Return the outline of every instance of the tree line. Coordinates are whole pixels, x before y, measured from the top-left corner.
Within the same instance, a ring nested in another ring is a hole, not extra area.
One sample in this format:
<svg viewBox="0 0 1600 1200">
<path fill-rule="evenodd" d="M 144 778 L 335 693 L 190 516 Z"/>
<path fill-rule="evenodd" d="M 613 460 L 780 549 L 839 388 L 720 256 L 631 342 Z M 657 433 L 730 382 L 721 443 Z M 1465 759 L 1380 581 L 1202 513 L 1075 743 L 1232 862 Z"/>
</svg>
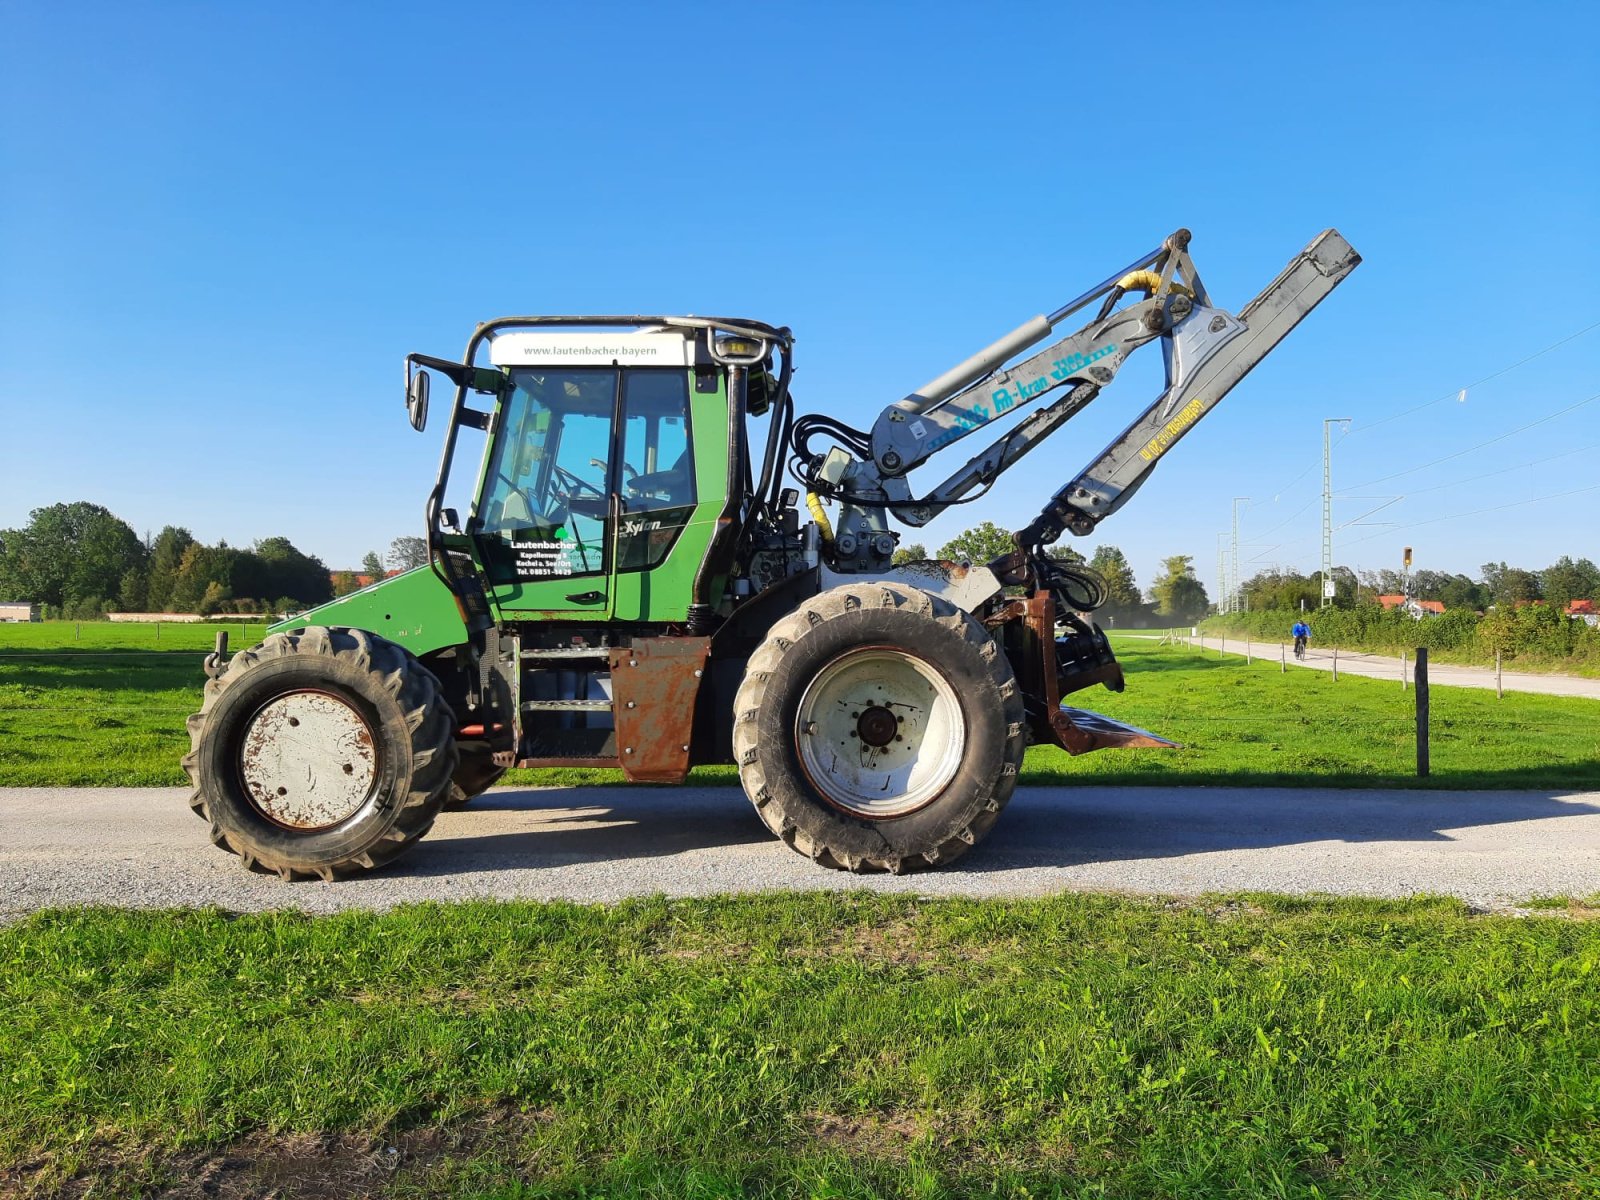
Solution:
<svg viewBox="0 0 1600 1200">
<path fill-rule="evenodd" d="M 1378 596 L 1408 594 L 1412 599 L 1437 601 L 1448 610 L 1460 609 L 1481 612 L 1494 608 L 1543 603 L 1564 612 L 1572 600 L 1600 601 L 1600 569 L 1590 559 L 1563 556 L 1542 571 L 1513 567 L 1502 561 L 1482 564 L 1476 579 L 1463 574 L 1419 569 L 1407 578 L 1400 572 L 1388 570 L 1354 572 L 1347 567 L 1334 567 L 1335 607 L 1347 608 L 1376 603 Z M 1241 596 L 1246 610 L 1315 608 L 1321 604 L 1321 574 L 1302 574 L 1294 571 L 1264 570 L 1241 585 Z"/>
<path fill-rule="evenodd" d="M 248 547 L 200 543 L 187 528 L 171 525 L 141 538 L 128 524 L 100 505 L 81 501 L 35 509 L 23 528 L 0 530 L 0 601 L 32 601 L 54 616 L 87 618 L 117 611 L 215 614 L 289 612 L 318 604 L 382 577 L 386 570 L 407 570 L 427 563 L 426 543 L 419 537 L 396 537 L 384 557 L 373 551 L 364 556 L 360 571 L 331 571 L 320 558 L 302 552 L 286 537 L 268 537 Z M 1207 613 L 1211 603 L 1188 555 L 1169 556 L 1147 593 L 1141 591 L 1127 558 L 1117 546 L 1096 546 L 1087 557 L 1066 544 L 1049 548 L 1051 557 L 1085 566 L 1103 578 L 1108 598 L 1095 616 L 1112 627 L 1191 623 Z M 939 548 L 937 558 L 986 563 L 1013 550 L 1011 534 L 989 521 L 959 533 Z M 929 558 L 924 545 L 912 543 L 895 552 L 896 563 Z M 1520 574 L 1506 570 L 1507 586 L 1520 586 Z M 1246 586 L 1267 588 L 1265 572 Z M 1583 559 L 1580 566 L 1597 575 L 1594 566 Z"/>
<path fill-rule="evenodd" d="M 324 561 L 297 549 L 286 536 L 263 538 L 247 548 L 229 546 L 225 540 L 209 545 L 199 542 L 187 528 L 167 524 L 157 534 L 140 537 L 129 525 L 101 505 L 80 501 L 34 509 L 23 528 L 0 530 L 0 601 L 39 603 L 50 616 L 85 619 L 111 612 L 234 613 L 285 613 L 325 602 L 340 590 Z M 422 538 L 399 538 L 391 545 L 389 565 L 404 570 L 426 559 Z M 363 569 L 380 577 L 384 568 L 375 552 L 367 556 Z M 351 582 L 354 591 L 354 573 L 342 572 Z"/>
</svg>

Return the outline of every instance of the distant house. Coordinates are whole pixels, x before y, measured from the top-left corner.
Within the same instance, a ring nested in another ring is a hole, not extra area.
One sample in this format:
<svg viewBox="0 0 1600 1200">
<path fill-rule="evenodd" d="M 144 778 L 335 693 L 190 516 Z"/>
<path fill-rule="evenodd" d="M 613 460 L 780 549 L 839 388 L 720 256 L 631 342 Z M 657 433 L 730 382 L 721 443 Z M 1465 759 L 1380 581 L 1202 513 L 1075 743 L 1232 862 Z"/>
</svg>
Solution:
<svg viewBox="0 0 1600 1200">
<path fill-rule="evenodd" d="M 1572 618 L 1583 620 L 1588 626 L 1600 628 L 1600 608 L 1595 601 L 1586 599 L 1580 599 L 1569 602 L 1566 611 L 1566 615 Z"/>
<path fill-rule="evenodd" d="M 0 622 L 40 622 L 39 605 L 31 603 L 16 602 L 14 603 L 0 603 Z"/>
<path fill-rule="evenodd" d="M 1441 601 L 1408 599 L 1400 594 L 1385 594 L 1376 596 L 1377 602 L 1387 611 L 1402 607 L 1416 619 L 1420 619 L 1424 616 L 1435 616 L 1444 614 L 1445 608 Z"/>
</svg>

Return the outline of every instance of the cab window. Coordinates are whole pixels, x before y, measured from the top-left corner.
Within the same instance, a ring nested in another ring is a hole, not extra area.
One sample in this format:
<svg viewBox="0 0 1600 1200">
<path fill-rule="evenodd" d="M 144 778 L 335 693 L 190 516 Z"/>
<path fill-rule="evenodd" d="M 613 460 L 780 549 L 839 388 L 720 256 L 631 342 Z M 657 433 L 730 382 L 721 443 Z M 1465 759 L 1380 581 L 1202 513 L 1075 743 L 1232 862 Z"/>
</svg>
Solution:
<svg viewBox="0 0 1600 1200">
<path fill-rule="evenodd" d="M 625 375 L 623 397 L 622 489 L 625 512 L 636 513 L 695 504 L 696 495 L 689 423 L 689 399 L 686 373 L 680 370 L 632 370 Z"/>
</svg>

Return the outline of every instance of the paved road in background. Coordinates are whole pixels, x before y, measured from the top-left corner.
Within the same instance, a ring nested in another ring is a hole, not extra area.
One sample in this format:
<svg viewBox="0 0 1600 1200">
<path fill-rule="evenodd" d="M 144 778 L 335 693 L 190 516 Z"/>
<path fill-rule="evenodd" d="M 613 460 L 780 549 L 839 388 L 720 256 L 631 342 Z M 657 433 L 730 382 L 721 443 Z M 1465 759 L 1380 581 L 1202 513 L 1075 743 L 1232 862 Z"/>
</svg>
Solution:
<svg viewBox="0 0 1600 1200">
<path fill-rule="evenodd" d="M 1538 673 L 1503 671 L 1503 690 L 1600 699 L 1600 679 Z M 1393 681 L 1398 688 L 1403 664 L 1400 658 L 1340 649 L 1338 653 L 1338 672 Z M 1429 661 L 1429 686 L 1452 686 L 1495 689 L 1496 681 L 1494 669 L 1443 664 Z M 1280 662 L 1280 642 L 1247 642 L 1244 638 L 1204 638 L 1182 639 L 1200 654 L 1202 643 L 1206 650 L 1244 657 L 1248 647 L 1254 658 L 1263 658 L 1275 663 Z M 1331 648 L 1314 645 L 1308 649 L 1306 661 L 1300 662 L 1293 657 L 1291 643 L 1286 658 L 1287 667 L 1331 671 L 1335 655 Z M 1414 679 L 1415 661 L 1405 663 L 1405 678 L 1409 682 Z"/>
<path fill-rule="evenodd" d="M 45 906 L 95 904 L 141 907 L 212 905 L 243 911 L 285 907 L 320 912 L 431 900 L 502 897 L 607 901 L 640 894 L 699 895 L 735 891 L 861 888 L 932 895 L 1027 896 L 1073 889 L 1181 895 L 1250 889 L 1387 896 L 1448 893 L 1484 907 L 1505 908 L 1530 897 L 1600 893 L 1600 791 L 1435 792 L 1257 788 L 1021 788 L 991 836 L 953 868 L 906 877 L 852 876 L 818 868 L 772 839 L 736 788 L 496 789 L 459 812 L 445 813 L 413 851 L 383 872 L 349 881 L 288 884 L 242 870 L 236 857 L 210 847 L 202 825 L 187 809 L 185 789 L 0 789 L 0 914 L 10 917 Z"/>
</svg>

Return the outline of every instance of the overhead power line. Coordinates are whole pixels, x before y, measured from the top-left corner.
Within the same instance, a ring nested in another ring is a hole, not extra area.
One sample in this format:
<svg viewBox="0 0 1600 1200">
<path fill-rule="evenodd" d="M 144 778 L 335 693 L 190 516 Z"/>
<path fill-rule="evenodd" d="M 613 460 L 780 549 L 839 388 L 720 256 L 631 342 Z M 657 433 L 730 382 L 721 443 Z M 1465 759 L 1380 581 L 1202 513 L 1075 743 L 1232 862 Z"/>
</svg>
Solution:
<svg viewBox="0 0 1600 1200">
<path fill-rule="evenodd" d="M 1345 431 L 1340 439 L 1375 428 L 1428 408 L 1500 377 L 1559 348 L 1564 345 L 1600 328 L 1600 321 L 1597 321 L 1471 383 L 1453 388 L 1435 399 L 1369 423 L 1357 425 Z M 1304 469 L 1286 483 L 1272 490 L 1274 496 L 1280 495 L 1311 473 L 1320 463 L 1320 458 L 1310 462 Z"/>
<path fill-rule="evenodd" d="M 1600 450 L 1600 443 L 1595 443 L 1543 458 L 1487 472 L 1480 472 L 1445 483 L 1416 489 L 1406 493 L 1406 498 L 1439 490 L 1443 490 L 1522 470 L 1577 454 Z"/>
<path fill-rule="evenodd" d="M 1434 524 L 1463 519 L 1475 516 L 1502 512 L 1509 509 L 1600 490 L 1600 484 L 1523 500 L 1505 503 L 1467 512 L 1421 521 L 1405 523 L 1403 527 L 1408 529 Z M 1344 543 L 1346 548 L 1380 536 L 1393 536 L 1389 529 Z"/>
<path fill-rule="evenodd" d="M 1580 401 L 1548 415 L 1465 449 L 1422 464 L 1353 486 L 1352 491 L 1361 489 L 1418 472 L 1465 455 L 1494 444 L 1583 407 L 1600 399 L 1600 393 L 1595 393 Z"/>
<path fill-rule="evenodd" d="M 1510 372 L 1600 327 L 1600 320 L 1525 357 L 1478 380 L 1455 389 L 1425 403 L 1353 429 L 1351 433 L 1362 433 L 1423 410 L 1437 404 L 1457 397 L 1461 394 Z"/>
</svg>

